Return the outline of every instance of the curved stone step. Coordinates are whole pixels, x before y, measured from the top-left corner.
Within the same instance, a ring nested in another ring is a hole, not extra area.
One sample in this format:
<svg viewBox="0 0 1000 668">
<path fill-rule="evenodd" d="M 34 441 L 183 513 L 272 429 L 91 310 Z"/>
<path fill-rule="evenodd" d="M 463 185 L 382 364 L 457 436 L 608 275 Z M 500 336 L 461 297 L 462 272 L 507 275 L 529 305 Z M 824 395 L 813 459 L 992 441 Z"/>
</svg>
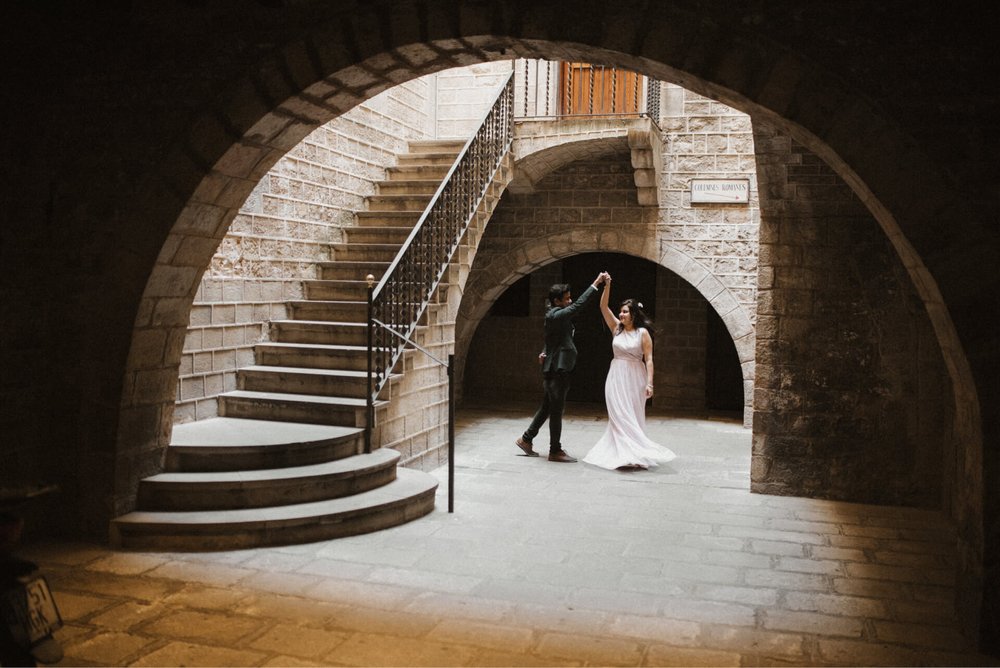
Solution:
<svg viewBox="0 0 1000 668">
<path fill-rule="evenodd" d="M 308 465 L 351 456 L 361 451 L 364 431 L 360 428 L 221 417 L 173 426 L 170 445 L 167 449 L 165 471 L 196 471 L 211 472 L 277 468 Z"/>
<path fill-rule="evenodd" d="M 366 420 L 366 399 L 346 397 L 329 397 L 301 394 L 258 392 L 237 390 L 218 395 L 220 413 L 226 417 L 293 422 L 363 428 Z"/>
<path fill-rule="evenodd" d="M 237 372 L 237 389 L 262 392 L 279 392 L 363 398 L 368 391 L 368 371 L 357 371 L 342 369 L 320 369 L 300 367 L 254 365 L 240 368 Z"/>
<path fill-rule="evenodd" d="M 410 469 L 399 469 L 393 482 L 365 492 L 345 497 L 316 502 L 263 508 L 211 511 L 165 512 L 132 512 L 111 521 L 111 542 L 113 546 L 133 549 L 194 550 L 238 549 L 324 540 L 374 531 L 402 524 L 427 514 L 433 510 L 437 479 L 426 473 Z"/>
<path fill-rule="evenodd" d="M 140 480 L 137 506 L 145 511 L 190 511 L 264 507 L 306 503 L 356 494 L 387 484 L 395 479 L 400 453 L 390 449 L 379 449 L 372 452 L 312 465 L 275 469 L 216 472 L 175 472 L 159 474 Z"/>
</svg>

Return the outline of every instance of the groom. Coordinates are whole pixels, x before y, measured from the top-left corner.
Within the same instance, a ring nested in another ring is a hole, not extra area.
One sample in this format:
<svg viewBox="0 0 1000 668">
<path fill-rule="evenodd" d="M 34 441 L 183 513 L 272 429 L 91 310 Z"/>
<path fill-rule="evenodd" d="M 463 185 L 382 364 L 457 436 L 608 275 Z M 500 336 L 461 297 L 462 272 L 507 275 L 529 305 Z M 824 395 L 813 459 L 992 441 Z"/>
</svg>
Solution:
<svg viewBox="0 0 1000 668">
<path fill-rule="evenodd" d="M 571 319 L 584 305 L 609 275 L 602 271 L 577 301 L 573 302 L 569 284 L 555 284 L 550 289 L 548 297 L 549 308 L 544 321 L 545 347 L 539 358 L 542 364 L 544 396 L 541 405 L 524 434 L 514 441 L 527 457 L 539 455 L 533 448 L 533 441 L 545 420 L 549 419 L 549 461 L 570 463 L 578 461 L 563 450 L 561 445 L 562 417 L 566 398 L 570 385 L 570 378 L 577 359 L 577 350 L 573 341 L 574 327 Z"/>
</svg>

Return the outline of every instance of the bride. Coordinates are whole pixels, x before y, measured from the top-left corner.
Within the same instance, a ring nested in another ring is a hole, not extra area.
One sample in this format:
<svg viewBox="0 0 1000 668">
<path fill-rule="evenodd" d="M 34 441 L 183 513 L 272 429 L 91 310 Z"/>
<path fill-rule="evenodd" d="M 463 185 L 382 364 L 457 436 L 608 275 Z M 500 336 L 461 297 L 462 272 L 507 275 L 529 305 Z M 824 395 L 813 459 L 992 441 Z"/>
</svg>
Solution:
<svg viewBox="0 0 1000 668">
<path fill-rule="evenodd" d="M 608 469 L 632 470 L 649 468 L 673 460 L 676 453 L 650 440 L 645 433 L 645 402 L 653 396 L 653 376 L 652 339 L 648 329 L 653 325 L 642 309 L 642 304 L 631 299 L 623 301 L 617 319 L 608 306 L 611 278 L 605 273 L 605 286 L 600 299 L 600 307 L 605 321 L 612 333 L 613 358 L 608 372 L 605 389 L 609 422 L 605 433 L 582 460 L 587 463 Z"/>
</svg>

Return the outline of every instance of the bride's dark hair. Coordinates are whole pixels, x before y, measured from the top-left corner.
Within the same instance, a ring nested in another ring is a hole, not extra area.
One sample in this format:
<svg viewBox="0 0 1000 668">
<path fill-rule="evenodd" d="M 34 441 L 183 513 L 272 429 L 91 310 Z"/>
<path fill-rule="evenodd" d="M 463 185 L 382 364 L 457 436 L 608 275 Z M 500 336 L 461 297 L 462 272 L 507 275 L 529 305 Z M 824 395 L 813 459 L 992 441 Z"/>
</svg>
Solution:
<svg viewBox="0 0 1000 668">
<path fill-rule="evenodd" d="M 633 320 L 634 329 L 644 328 L 649 332 L 651 337 L 654 335 L 654 323 L 644 311 L 642 303 L 632 298 L 622 301 L 619 308 L 628 306 Z M 616 330 L 616 334 L 622 332 L 624 328 L 624 324 L 620 322 Z"/>
</svg>

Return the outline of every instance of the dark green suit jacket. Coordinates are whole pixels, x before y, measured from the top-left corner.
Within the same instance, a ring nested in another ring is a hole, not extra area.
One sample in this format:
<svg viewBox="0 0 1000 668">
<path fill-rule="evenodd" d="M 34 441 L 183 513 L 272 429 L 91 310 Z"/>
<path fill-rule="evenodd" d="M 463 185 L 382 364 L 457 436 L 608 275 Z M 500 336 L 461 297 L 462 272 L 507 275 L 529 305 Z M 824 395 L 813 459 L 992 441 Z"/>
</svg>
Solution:
<svg viewBox="0 0 1000 668">
<path fill-rule="evenodd" d="M 544 323 L 545 339 L 545 351 L 546 356 L 542 366 L 543 373 L 558 372 L 569 372 L 574 369 L 577 358 L 577 350 L 573 341 L 574 327 L 571 319 L 597 291 L 592 284 L 574 302 L 565 308 L 551 307 L 546 314 Z"/>
</svg>

